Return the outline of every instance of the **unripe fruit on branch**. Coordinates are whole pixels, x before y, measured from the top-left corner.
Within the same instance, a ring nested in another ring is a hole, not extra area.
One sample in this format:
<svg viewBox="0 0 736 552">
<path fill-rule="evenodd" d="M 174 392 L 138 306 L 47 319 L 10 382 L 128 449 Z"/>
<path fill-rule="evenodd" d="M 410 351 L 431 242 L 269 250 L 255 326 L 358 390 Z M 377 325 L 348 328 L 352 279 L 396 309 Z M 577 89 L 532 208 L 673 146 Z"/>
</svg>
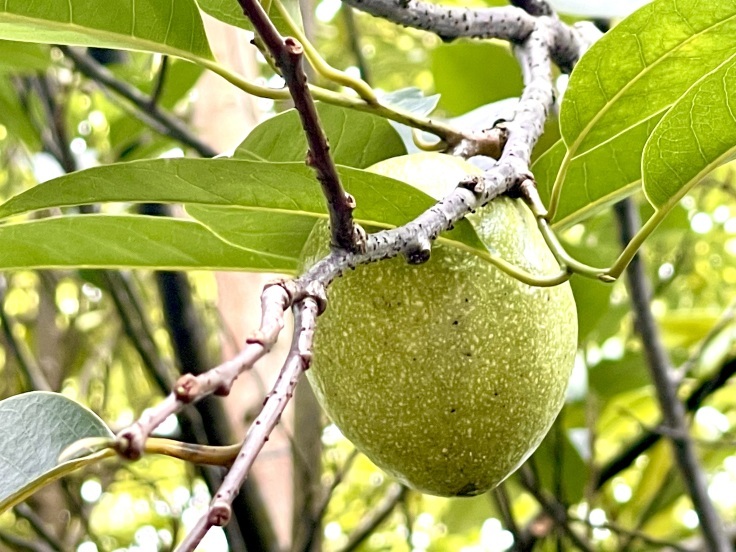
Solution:
<svg viewBox="0 0 736 552">
<path fill-rule="evenodd" d="M 513 472 L 539 445 L 561 408 L 575 355 L 577 339 L 576 309 L 569 283 L 550 288 L 532 287 L 515 280 L 492 265 L 466 251 L 435 242 L 429 262 L 418 266 L 409 265 L 402 257 L 358 267 L 330 284 L 327 310 L 317 323 L 313 364 L 307 375 L 323 408 L 348 439 L 380 467 L 414 489 L 441 496 L 476 495 L 491 489 Z M 469 218 L 488 249 L 529 272 L 542 276 L 560 270 L 536 227 L 533 217 L 522 201 L 500 197 Z M 406 181 L 437 198 L 447 193 L 466 174 L 477 169 L 461 160 L 438 154 L 419 154 L 386 160 L 368 170 Z M 306 246 L 304 260 L 306 267 L 325 254 L 329 237 L 326 224 L 319 222 Z"/>
</svg>

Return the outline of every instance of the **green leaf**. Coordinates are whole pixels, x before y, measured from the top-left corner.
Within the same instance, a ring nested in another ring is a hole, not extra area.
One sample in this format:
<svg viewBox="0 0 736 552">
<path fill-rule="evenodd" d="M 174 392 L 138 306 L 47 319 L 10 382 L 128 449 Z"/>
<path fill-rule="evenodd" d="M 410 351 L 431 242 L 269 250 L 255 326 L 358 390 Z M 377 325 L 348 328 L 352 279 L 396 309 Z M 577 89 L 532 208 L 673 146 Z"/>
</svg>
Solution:
<svg viewBox="0 0 736 552">
<path fill-rule="evenodd" d="M 437 94 L 429 96 L 425 96 L 419 88 L 413 87 L 402 89 L 383 95 L 380 99 L 380 103 L 391 105 L 418 115 L 426 115 L 432 112 L 436 108 L 441 96 Z"/>
<path fill-rule="evenodd" d="M 0 478 L 0 512 L 23 500 L 40 487 L 86 464 L 99 460 L 104 454 L 98 454 L 59 464 L 58 459 L 61 452 L 67 447 L 78 440 L 91 437 L 114 438 L 113 432 L 94 413 L 62 395 L 37 391 L 14 396 L 0 402 Z"/>
<path fill-rule="evenodd" d="M 369 114 L 334 106 L 319 102 L 317 108 L 323 128 L 329 140 L 333 157 L 336 164 L 360 168 L 366 168 L 384 159 L 406 154 L 406 150 L 397 132 L 386 119 Z M 307 148 L 307 144 L 298 114 L 295 110 L 290 110 L 269 119 L 255 127 L 233 153 L 236 158 L 282 162 L 287 161 L 304 161 Z"/>
<path fill-rule="evenodd" d="M 204 31 L 199 10 L 193 0 L 178 0 L 174 2 L 165 2 L 158 0 L 122 0 L 104 5 L 104 10 L 99 0 L 46 0 L 42 2 L 19 0 L 6 0 L 0 11 L 0 38 L 28 42 L 50 43 L 117 48 L 156 52 L 182 57 L 194 57 L 209 60 L 213 59 Z"/>
<path fill-rule="evenodd" d="M 0 269 L 81 267 L 86 268 L 151 268 L 168 270 L 191 269 L 205 269 L 259 271 L 295 273 L 298 258 L 286 257 L 266 251 L 251 251 L 224 242 L 199 223 L 171 218 L 121 215 L 77 215 L 36 220 L 29 222 L 0 226 Z"/>
<path fill-rule="evenodd" d="M 10 136 L 22 142 L 32 151 L 38 151 L 41 147 L 41 140 L 38 132 L 30 117 L 29 110 L 23 107 L 16 91 L 9 80 L 10 79 L 0 77 L 0 124 L 5 126 Z"/>
<path fill-rule="evenodd" d="M 38 44 L 0 40 L 0 71 L 26 74 L 44 70 L 48 68 L 50 64 L 49 48 Z"/>
<path fill-rule="evenodd" d="M 696 83 L 668 112 L 654 130 L 644 151 L 643 168 L 643 186 L 647 198 L 656 209 L 668 209 L 714 168 L 732 159 L 736 150 L 736 54 L 719 67 Z"/>
<path fill-rule="evenodd" d="M 647 138 L 660 118 L 697 80 L 717 67 L 736 52 L 736 0 L 725 0 L 708 4 L 707 10 L 698 0 L 658 0 L 639 10 L 605 35 L 584 55 L 574 70 L 562 104 L 560 117 L 561 133 L 568 150 L 560 166 L 559 178 L 565 182 L 561 208 L 568 216 L 579 211 L 584 201 L 591 205 L 586 212 L 591 212 L 630 192 L 641 171 L 641 153 Z"/>
<path fill-rule="evenodd" d="M 12 198 L 0 207 L 0 218 L 41 209 L 105 202 L 144 202 L 216 205 L 237 208 L 241 215 L 246 210 L 326 218 L 327 212 L 323 195 L 312 170 L 301 163 L 276 163 L 230 159 L 191 159 L 182 158 L 139 161 L 98 167 L 62 176 L 30 189 Z M 407 184 L 381 175 L 347 167 L 338 168 L 344 187 L 359 200 L 354 215 L 359 222 L 368 226 L 388 228 L 404 224 L 434 204 L 434 199 Z M 446 235 L 471 247 L 483 248 L 469 223 L 463 222 Z"/>
<path fill-rule="evenodd" d="M 464 113 L 485 104 L 511 97 L 520 96 L 523 84 L 518 63 L 506 46 L 490 42 L 456 42 L 448 44 L 443 44 L 432 51 L 432 69 L 436 92 L 441 95 L 439 106 L 456 115 Z M 494 86 L 487 86 L 492 82 Z"/>
<path fill-rule="evenodd" d="M 252 23 L 245 15 L 237 0 L 198 0 L 199 5 L 202 10 L 213 17 L 228 24 L 248 30 L 253 30 Z M 287 37 L 293 34 L 276 7 L 275 3 L 271 2 L 267 11 L 270 18 L 278 30 Z M 303 28 L 302 20 L 298 2 L 285 0 L 282 3 L 287 10 L 291 19 Z"/>
<path fill-rule="evenodd" d="M 638 352 L 626 352 L 622 358 L 617 360 L 604 360 L 590 369 L 588 377 L 591 390 L 605 401 L 619 394 L 652 384 L 651 382 L 642 353 Z"/>
</svg>

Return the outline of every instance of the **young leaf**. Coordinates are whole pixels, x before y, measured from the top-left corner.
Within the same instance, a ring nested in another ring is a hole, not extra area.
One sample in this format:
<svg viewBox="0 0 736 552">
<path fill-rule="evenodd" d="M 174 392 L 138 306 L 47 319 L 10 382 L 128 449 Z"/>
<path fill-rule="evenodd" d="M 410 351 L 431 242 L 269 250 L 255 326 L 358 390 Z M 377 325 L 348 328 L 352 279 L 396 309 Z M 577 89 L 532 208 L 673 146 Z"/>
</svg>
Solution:
<svg viewBox="0 0 736 552">
<path fill-rule="evenodd" d="M 736 151 L 736 54 L 728 61 L 696 83 L 668 112 L 654 130 L 644 150 L 643 169 L 643 179 L 644 191 L 648 199 L 657 210 L 666 210 L 713 169 L 733 158 Z"/>
<path fill-rule="evenodd" d="M 199 223 L 172 218 L 120 215 L 79 215 L 35 220 L 30 222 L 0 226 L 0 269 L 81 267 L 86 268 L 149 268 L 169 270 L 192 269 L 242 270 L 293 273 L 296 269 L 298 258 L 274 254 L 268 249 L 261 251 L 248 250 L 224 242 Z"/>
<path fill-rule="evenodd" d="M 97 0 L 46 0 L 42 2 L 6 1 L 0 9 L 0 38 L 28 42 L 120 48 L 162 53 L 182 57 L 193 57 L 209 60 L 214 60 L 205 35 L 198 7 L 193 0 L 179 0 L 172 2 L 157 0 L 124 0 L 103 5 Z"/>
<path fill-rule="evenodd" d="M 322 125 L 331 147 L 331 153 L 336 164 L 359 168 L 365 168 L 387 158 L 406 154 L 406 150 L 397 132 L 386 119 L 373 115 L 318 102 L 317 107 Z M 303 163 L 307 149 L 306 141 L 298 114 L 295 110 L 289 110 L 265 121 L 253 129 L 250 133 L 234 152 L 234 158 L 281 162 L 296 161 Z"/>
<path fill-rule="evenodd" d="M 707 10 L 699 0 L 657 0 L 639 10 L 609 32 L 585 54 L 574 70 L 562 104 L 560 119 L 561 133 L 568 150 L 561 164 L 557 181 L 573 188 L 569 200 L 566 190 L 562 197 L 562 208 L 569 213 L 577 211 L 584 191 L 586 201 L 595 205 L 621 196 L 621 188 L 632 182 L 632 178 L 620 176 L 639 173 L 641 164 L 640 155 L 648 137 L 660 117 L 700 78 L 711 71 L 736 52 L 736 0 L 727 0 L 709 3 Z M 579 204 L 569 207 L 564 205 L 569 201 Z M 583 161 L 585 155 L 594 155 Z"/>
<path fill-rule="evenodd" d="M 40 487 L 84 465 L 98 460 L 105 455 L 104 451 L 88 457 L 59 464 L 59 455 L 67 447 L 78 440 L 91 437 L 114 438 L 113 432 L 94 413 L 62 395 L 37 391 L 14 396 L 0 402 L 0 448 L 3 452 L 0 461 L 0 512 L 22 501 Z"/>
</svg>

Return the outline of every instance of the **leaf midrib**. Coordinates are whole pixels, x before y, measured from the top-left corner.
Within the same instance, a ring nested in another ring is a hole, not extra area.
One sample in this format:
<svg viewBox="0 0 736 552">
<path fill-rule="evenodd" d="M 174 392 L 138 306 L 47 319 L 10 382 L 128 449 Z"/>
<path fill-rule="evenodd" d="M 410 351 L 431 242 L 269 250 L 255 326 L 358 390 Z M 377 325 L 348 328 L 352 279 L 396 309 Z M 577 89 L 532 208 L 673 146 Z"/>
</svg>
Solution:
<svg viewBox="0 0 736 552">
<path fill-rule="evenodd" d="M 568 150 L 568 154 L 576 152 L 581 143 L 590 131 L 601 118 L 610 111 L 610 108 L 615 105 L 620 97 L 643 78 L 650 73 L 651 69 L 655 68 L 666 59 L 669 59 L 670 55 L 679 50 L 690 42 L 711 31 L 721 25 L 732 20 L 736 19 L 736 13 L 716 23 L 707 27 L 697 33 L 691 35 L 685 40 L 666 52 L 633 78 L 626 83 L 604 106 L 583 128 L 576 139 Z M 676 102 L 672 102 L 662 109 L 666 109 Z"/>
</svg>

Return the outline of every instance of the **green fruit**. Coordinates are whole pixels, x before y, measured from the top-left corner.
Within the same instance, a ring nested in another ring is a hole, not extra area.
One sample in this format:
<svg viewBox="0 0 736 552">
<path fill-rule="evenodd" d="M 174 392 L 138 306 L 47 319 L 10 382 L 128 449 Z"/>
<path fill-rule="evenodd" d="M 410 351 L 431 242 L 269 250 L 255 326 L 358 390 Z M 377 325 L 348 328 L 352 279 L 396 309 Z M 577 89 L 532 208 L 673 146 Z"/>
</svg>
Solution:
<svg viewBox="0 0 736 552">
<path fill-rule="evenodd" d="M 332 283 L 328 290 L 328 308 L 317 324 L 313 365 L 307 375 L 325 411 L 346 436 L 377 465 L 407 485 L 427 493 L 444 496 L 475 495 L 491 489 L 513 472 L 537 448 L 561 409 L 576 350 L 577 334 L 576 308 L 568 283 L 551 288 L 529 287 L 474 255 L 442 244 L 434 244 L 430 261 L 420 266 L 409 265 L 402 257 L 358 267 Z M 533 217 L 522 201 L 501 197 L 469 218 L 488 249 L 527 271 L 540 275 L 558 271 L 558 266 L 537 229 Z M 461 160 L 438 154 L 421 154 L 386 160 L 368 170 L 404 180 L 438 198 L 475 168 Z M 305 248 L 305 266 L 324 255 L 329 238 L 326 224 L 318 223 Z"/>
</svg>

